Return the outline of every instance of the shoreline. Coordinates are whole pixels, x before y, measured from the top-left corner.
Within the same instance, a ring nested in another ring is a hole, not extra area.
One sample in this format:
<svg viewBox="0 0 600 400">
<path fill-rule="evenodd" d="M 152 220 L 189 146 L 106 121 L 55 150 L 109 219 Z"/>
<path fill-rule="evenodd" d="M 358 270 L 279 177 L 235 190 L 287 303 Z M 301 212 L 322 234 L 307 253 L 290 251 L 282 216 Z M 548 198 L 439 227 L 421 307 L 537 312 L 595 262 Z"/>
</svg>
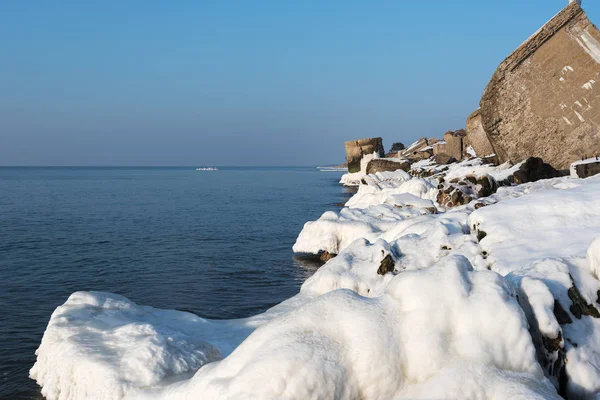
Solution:
<svg viewBox="0 0 600 400">
<path fill-rule="evenodd" d="M 307 222 L 295 245 L 317 254 L 321 249 L 336 255 L 303 283 L 299 293 L 262 314 L 240 320 L 209 321 L 186 313 L 139 306 L 118 295 L 77 292 L 53 314 L 31 373 L 50 400 L 60 393 L 79 388 L 93 394 L 106 387 L 115 397 L 157 398 L 235 393 L 274 399 L 282 394 L 276 387 L 264 384 L 261 371 L 268 369 L 272 380 L 283 380 L 292 398 L 334 397 L 331 387 L 345 399 L 364 392 L 372 399 L 413 396 L 439 396 L 461 392 L 467 384 L 480 393 L 493 390 L 506 396 L 523 391 L 531 398 L 558 398 L 557 390 L 576 391 L 568 382 L 581 386 L 579 371 L 586 366 L 576 361 L 579 353 L 596 355 L 594 344 L 582 341 L 581 329 L 600 329 L 600 322 L 595 321 L 592 294 L 600 285 L 595 275 L 593 254 L 600 253 L 600 243 L 592 244 L 591 232 L 600 231 L 600 222 L 588 216 L 600 212 L 600 204 L 590 200 L 590 194 L 600 193 L 600 178 L 578 179 L 563 177 L 498 188 L 496 193 L 450 209 L 437 203 L 440 177 L 434 174 L 427 178 L 413 177 L 401 170 L 370 175 L 342 210 L 325 212 L 317 221 Z M 440 173 L 466 183 L 470 176 L 505 176 L 511 167 L 486 165 L 475 160 L 451 165 Z M 84 363 L 106 379 L 90 381 L 78 376 L 75 366 Z M 521 221 L 535 209 L 537 222 L 546 224 L 543 238 L 534 226 Z M 103 320 L 110 314 L 114 326 L 98 338 L 98 323 Z M 168 377 L 198 371 L 190 378 L 172 386 Z M 549 304 L 558 303 L 571 322 L 556 317 Z M 397 371 L 383 380 L 370 366 L 381 365 L 385 371 Z M 581 231 L 578 209 L 585 209 L 588 225 Z M 102 354 L 110 347 L 115 358 L 108 363 Z M 488 376 L 485 386 L 474 377 L 483 372 Z M 418 360 L 436 357 L 437 363 L 422 365 Z M 496 350 L 472 352 L 472 346 Z M 328 359 L 338 360 L 332 371 Z M 136 342 L 134 354 L 127 343 Z M 309 343 L 303 332 L 312 332 Z M 558 375 L 567 373 L 567 384 Z M 578 293 L 576 303 L 570 292 Z M 442 315 L 453 315 L 452 321 Z M 360 375 L 347 375 L 352 370 Z"/>
</svg>

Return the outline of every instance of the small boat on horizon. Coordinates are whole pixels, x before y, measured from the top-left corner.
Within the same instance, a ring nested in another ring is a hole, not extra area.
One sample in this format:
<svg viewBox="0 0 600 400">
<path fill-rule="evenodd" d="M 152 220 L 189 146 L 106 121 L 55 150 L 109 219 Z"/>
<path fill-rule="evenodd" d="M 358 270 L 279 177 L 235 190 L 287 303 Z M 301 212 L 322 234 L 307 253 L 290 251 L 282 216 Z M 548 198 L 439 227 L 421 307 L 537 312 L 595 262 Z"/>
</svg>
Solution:
<svg viewBox="0 0 600 400">
<path fill-rule="evenodd" d="M 218 171 L 218 168 L 214 167 L 203 167 L 199 168 L 196 168 L 196 171 Z"/>
</svg>

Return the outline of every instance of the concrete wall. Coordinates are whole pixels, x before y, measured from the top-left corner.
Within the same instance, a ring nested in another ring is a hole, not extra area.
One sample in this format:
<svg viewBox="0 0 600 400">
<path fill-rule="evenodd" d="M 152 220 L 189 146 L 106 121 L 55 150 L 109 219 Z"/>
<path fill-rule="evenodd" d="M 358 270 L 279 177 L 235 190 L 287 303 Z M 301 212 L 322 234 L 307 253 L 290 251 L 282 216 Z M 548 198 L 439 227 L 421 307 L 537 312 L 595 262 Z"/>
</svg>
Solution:
<svg viewBox="0 0 600 400">
<path fill-rule="evenodd" d="M 368 138 L 345 142 L 346 158 L 348 166 L 348 171 L 351 173 L 359 172 L 361 167 L 360 163 L 364 155 L 368 155 L 377 152 L 380 157 L 385 157 L 382 138 L 378 138 Z"/>
<path fill-rule="evenodd" d="M 482 157 L 488 156 L 495 153 L 494 149 L 488 138 L 482 125 L 480 111 L 479 109 L 468 117 L 466 124 L 466 130 L 467 134 L 464 140 L 463 146 L 464 146 L 463 152 L 470 146 L 474 149 L 477 156 Z"/>
<path fill-rule="evenodd" d="M 444 134 L 444 141 L 446 142 L 445 153 L 450 156 L 457 160 L 462 160 L 463 156 L 463 139 L 466 134 L 464 130 L 458 131 L 449 131 Z"/>
<path fill-rule="evenodd" d="M 600 93 L 598 87 L 600 83 L 600 32 L 588 19 L 578 4 L 574 2 L 570 4 L 540 30 L 530 38 L 503 62 L 494 74 L 483 95 L 480 105 L 481 124 L 500 160 L 517 162 L 532 156 L 540 157 L 556 168 L 566 168 L 572 162 L 585 156 L 600 153 Z"/>
</svg>

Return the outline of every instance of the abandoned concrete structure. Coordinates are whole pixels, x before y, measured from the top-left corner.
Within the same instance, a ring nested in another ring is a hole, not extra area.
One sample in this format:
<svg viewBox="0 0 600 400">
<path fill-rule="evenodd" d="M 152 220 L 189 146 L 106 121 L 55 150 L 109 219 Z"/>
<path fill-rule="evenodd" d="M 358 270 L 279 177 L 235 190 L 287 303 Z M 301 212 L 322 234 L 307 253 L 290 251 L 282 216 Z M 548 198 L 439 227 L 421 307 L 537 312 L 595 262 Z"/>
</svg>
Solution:
<svg viewBox="0 0 600 400">
<path fill-rule="evenodd" d="M 481 119 L 480 110 L 478 109 L 468 117 L 466 124 L 466 130 L 467 134 L 464 141 L 464 152 L 471 146 L 477 155 L 483 157 L 489 156 L 496 153 L 485 132 L 481 123 Z"/>
<path fill-rule="evenodd" d="M 433 145 L 433 155 L 446 155 L 450 158 L 457 160 L 461 160 L 463 156 L 465 150 L 464 141 L 466 134 L 465 130 L 460 130 L 456 131 L 449 131 L 444 134 L 444 140 L 437 142 Z"/>
<path fill-rule="evenodd" d="M 485 90 L 480 103 L 480 109 L 470 116 L 467 122 L 467 143 L 473 146 L 479 156 L 492 150 L 500 161 L 518 162 L 532 156 L 540 157 L 556 168 L 565 169 L 574 161 L 600 152 L 600 93 L 596 86 L 600 83 L 600 32 L 589 20 L 577 1 L 571 3 L 524 43 L 501 63 Z"/>
<path fill-rule="evenodd" d="M 467 118 L 465 130 L 447 132 L 442 140 L 422 138 L 395 156 L 413 162 L 435 156 L 437 160 L 446 162 L 459 161 L 472 154 L 471 148 L 477 156 L 498 162 L 510 161 L 515 163 L 534 157 L 539 157 L 556 169 L 565 169 L 575 161 L 600 154 L 600 91 L 597 87 L 600 83 L 600 32 L 588 19 L 580 5 L 580 1 L 571 0 L 569 4 L 503 61 L 494 73 L 481 98 L 480 107 Z M 349 172 L 360 171 L 360 161 L 364 155 L 376 152 L 383 157 L 383 147 L 380 138 L 355 141 L 345 143 Z"/>
<path fill-rule="evenodd" d="M 385 156 L 382 140 L 379 136 L 378 138 L 368 138 L 345 142 L 346 158 L 349 173 L 359 172 L 361 169 L 361 161 L 363 156 L 377 153 L 380 158 Z"/>
</svg>

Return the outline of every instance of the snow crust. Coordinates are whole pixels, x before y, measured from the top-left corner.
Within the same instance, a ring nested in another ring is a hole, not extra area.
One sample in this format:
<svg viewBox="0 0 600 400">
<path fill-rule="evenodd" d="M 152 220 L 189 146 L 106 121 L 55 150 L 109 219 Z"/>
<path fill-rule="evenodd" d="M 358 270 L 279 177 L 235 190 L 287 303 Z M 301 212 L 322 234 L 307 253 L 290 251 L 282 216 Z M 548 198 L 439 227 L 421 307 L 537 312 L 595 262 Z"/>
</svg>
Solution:
<svg viewBox="0 0 600 400">
<path fill-rule="evenodd" d="M 476 398 L 483 393 L 504 398 L 557 399 L 553 387 L 545 380 L 527 329 L 527 321 L 508 287 L 498 275 L 487 271 L 475 272 L 464 257 L 454 256 L 429 269 L 401 274 L 390 280 L 384 294 L 370 300 L 348 290 L 339 290 L 325 294 L 257 330 L 226 359 L 203 368 L 191 379 L 147 395 L 151 398 L 190 399 L 201 393 L 204 398 L 239 399 L 355 399 L 430 398 L 442 394 L 451 398 Z M 469 378 L 467 387 L 456 381 L 456 373 L 468 376 L 481 368 L 485 369 L 486 379 L 479 381 Z M 145 398 L 148 392 L 140 391 L 131 395 L 136 398 Z"/>
<path fill-rule="evenodd" d="M 211 321 L 186 313 L 139 306 L 117 294 L 75 292 L 51 317 L 31 373 L 48 399 L 381 399 L 560 399 L 559 392 L 569 398 L 592 399 L 600 397 L 600 177 L 581 179 L 565 177 L 500 188 L 496 194 L 477 202 L 485 207 L 476 210 L 474 203 L 448 210 L 437 205 L 437 174 L 444 173 L 446 180 L 487 174 L 503 181 L 519 166 L 490 166 L 476 159 L 443 167 L 422 163 L 434 176 L 430 178 L 414 178 L 402 171 L 364 175 L 357 193 L 340 212 L 325 212 L 320 219 L 306 224 L 293 248 L 296 252 L 337 254 L 302 285 L 300 293 L 265 313 L 243 320 Z"/>
</svg>

